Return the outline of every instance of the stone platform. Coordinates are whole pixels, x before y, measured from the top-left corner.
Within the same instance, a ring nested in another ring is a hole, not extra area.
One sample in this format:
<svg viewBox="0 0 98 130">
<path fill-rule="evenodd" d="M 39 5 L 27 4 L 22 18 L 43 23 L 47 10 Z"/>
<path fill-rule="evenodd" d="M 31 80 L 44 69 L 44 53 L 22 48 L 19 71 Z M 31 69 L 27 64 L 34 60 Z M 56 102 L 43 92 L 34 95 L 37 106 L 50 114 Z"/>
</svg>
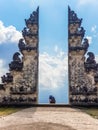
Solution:
<svg viewBox="0 0 98 130">
<path fill-rule="evenodd" d="M 67 107 L 30 107 L 32 108 L 24 109 L 23 110 L 7 116 L 5 117 L 1 117 L 0 120 L 0 130 L 47 130 L 81 130 L 97 130 L 98 128 L 98 120 L 93 118 L 85 113 L 81 112 L 81 110 L 75 108 Z"/>
</svg>

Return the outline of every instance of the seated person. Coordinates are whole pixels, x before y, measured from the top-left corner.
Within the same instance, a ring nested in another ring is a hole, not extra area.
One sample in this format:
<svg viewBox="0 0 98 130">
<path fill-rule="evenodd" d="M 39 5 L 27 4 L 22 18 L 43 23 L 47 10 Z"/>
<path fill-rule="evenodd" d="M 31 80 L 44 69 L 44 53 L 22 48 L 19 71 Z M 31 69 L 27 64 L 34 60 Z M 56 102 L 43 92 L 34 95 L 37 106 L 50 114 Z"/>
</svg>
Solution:
<svg viewBox="0 0 98 130">
<path fill-rule="evenodd" d="M 56 102 L 55 98 L 51 95 L 49 97 L 49 103 L 51 104 L 52 103 L 56 103 Z"/>
</svg>

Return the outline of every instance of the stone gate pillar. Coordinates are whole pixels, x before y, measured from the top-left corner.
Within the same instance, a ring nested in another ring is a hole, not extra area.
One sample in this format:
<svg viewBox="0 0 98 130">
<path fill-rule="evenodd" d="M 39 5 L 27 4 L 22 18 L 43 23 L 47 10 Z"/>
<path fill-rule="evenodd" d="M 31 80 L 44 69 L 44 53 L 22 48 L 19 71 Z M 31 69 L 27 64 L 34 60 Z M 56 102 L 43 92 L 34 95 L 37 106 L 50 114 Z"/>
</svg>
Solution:
<svg viewBox="0 0 98 130">
<path fill-rule="evenodd" d="M 87 38 L 83 36 L 85 36 L 85 31 L 83 27 L 81 25 L 83 20 L 78 18 L 76 13 L 68 7 L 68 56 L 69 74 L 69 98 L 70 104 L 75 105 L 98 105 L 98 64 L 96 63 L 94 54 L 92 52 L 88 52 L 89 42 Z M 86 58 L 85 56 L 87 52 L 88 57 Z"/>
<path fill-rule="evenodd" d="M 36 11 L 33 11 L 32 15 L 31 13 L 29 19 L 25 19 L 25 22 L 26 26 L 22 31 L 23 38 L 20 39 L 18 45 L 20 53 L 18 52 L 16 52 L 13 56 L 13 61 L 9 64 L 9 68 L 10 72 L 5 75 L 2 76 L 2 84 L 0 84 L 0 104 L 5 104 L 5 105 L 9 104 L 13 104 L 17 105 L 30 104 L 30 105 L 39 103 L 38 102 L 38 73 L 39 55 L 39 6 Z"/>
</svg>

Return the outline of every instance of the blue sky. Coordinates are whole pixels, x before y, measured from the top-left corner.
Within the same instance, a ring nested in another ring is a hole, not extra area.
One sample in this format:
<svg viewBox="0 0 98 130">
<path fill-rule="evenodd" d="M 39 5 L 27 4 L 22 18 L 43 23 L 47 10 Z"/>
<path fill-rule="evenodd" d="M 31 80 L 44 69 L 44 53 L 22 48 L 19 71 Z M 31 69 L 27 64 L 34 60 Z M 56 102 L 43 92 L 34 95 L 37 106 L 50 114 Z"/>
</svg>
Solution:
<svg viewBox="0 0 98 130">
<path fill-rule="evenodd" d="M 55 0 L 12 0 L 8 1 L 6 0 L 2 0 L 4 1 L 0 1 L 0 76 L 8 72 L 8 65 L 12 59 L 13 53 L 17 51 L 18 51 L 18 49 L 17 45 L 18 41 L 21 36 L 21 31 L 24 27 L 25 25 L 24 20 L 25 18 L 29 18 L 30 13 L 38 7 L 36 6 L 40 6 L 40 26 L 39 30 L 40 32 L 39 37 L 40 35 L 40 40 L 39 42 L 40 46 L 39 51 L 40 49 L 39 76 L 39 102 L 42 103 L 47 103 L 48 101 L 48 97 L 51 93 L 52 94 L 56 97 L 57 103 L 67 103 L 68 101 L 68 77 L 67 56 L 67 52 L 68 52 L 67 48 L 68 44 L 67 37 L 68 13 L 68 5 L 77 13 L 79 18 L 83 18 L 83 22 L 82 25 L 86 31 L 86 32 L 85 36 L 89 38 L 90 44 L 89 51 L 93 51 L 94 52 L 96 56 L 96 60 L 98 61 L 98 53 L 97 49 L 98 43 L 98 14 L 97 10 L 98 6 L 98 0 L 61 0 L 63 1 Z"/>
</svg>

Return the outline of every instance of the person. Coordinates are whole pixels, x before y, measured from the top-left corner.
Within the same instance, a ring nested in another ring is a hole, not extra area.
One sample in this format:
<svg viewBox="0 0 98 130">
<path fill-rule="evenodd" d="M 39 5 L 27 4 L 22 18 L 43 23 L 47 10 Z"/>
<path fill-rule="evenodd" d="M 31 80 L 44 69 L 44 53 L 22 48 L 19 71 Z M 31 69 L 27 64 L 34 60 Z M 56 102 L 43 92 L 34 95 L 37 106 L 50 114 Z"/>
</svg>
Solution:
<svg viewBox="0 0 98 130">
<path fill-rule="evenodd" d="M 55 99 L 54 96 L 50 95 L 49 97 L 49 101 L 50 105 L 52 103 L 54 103 L 55 105 L 56 101 Z"/>
</svg>

